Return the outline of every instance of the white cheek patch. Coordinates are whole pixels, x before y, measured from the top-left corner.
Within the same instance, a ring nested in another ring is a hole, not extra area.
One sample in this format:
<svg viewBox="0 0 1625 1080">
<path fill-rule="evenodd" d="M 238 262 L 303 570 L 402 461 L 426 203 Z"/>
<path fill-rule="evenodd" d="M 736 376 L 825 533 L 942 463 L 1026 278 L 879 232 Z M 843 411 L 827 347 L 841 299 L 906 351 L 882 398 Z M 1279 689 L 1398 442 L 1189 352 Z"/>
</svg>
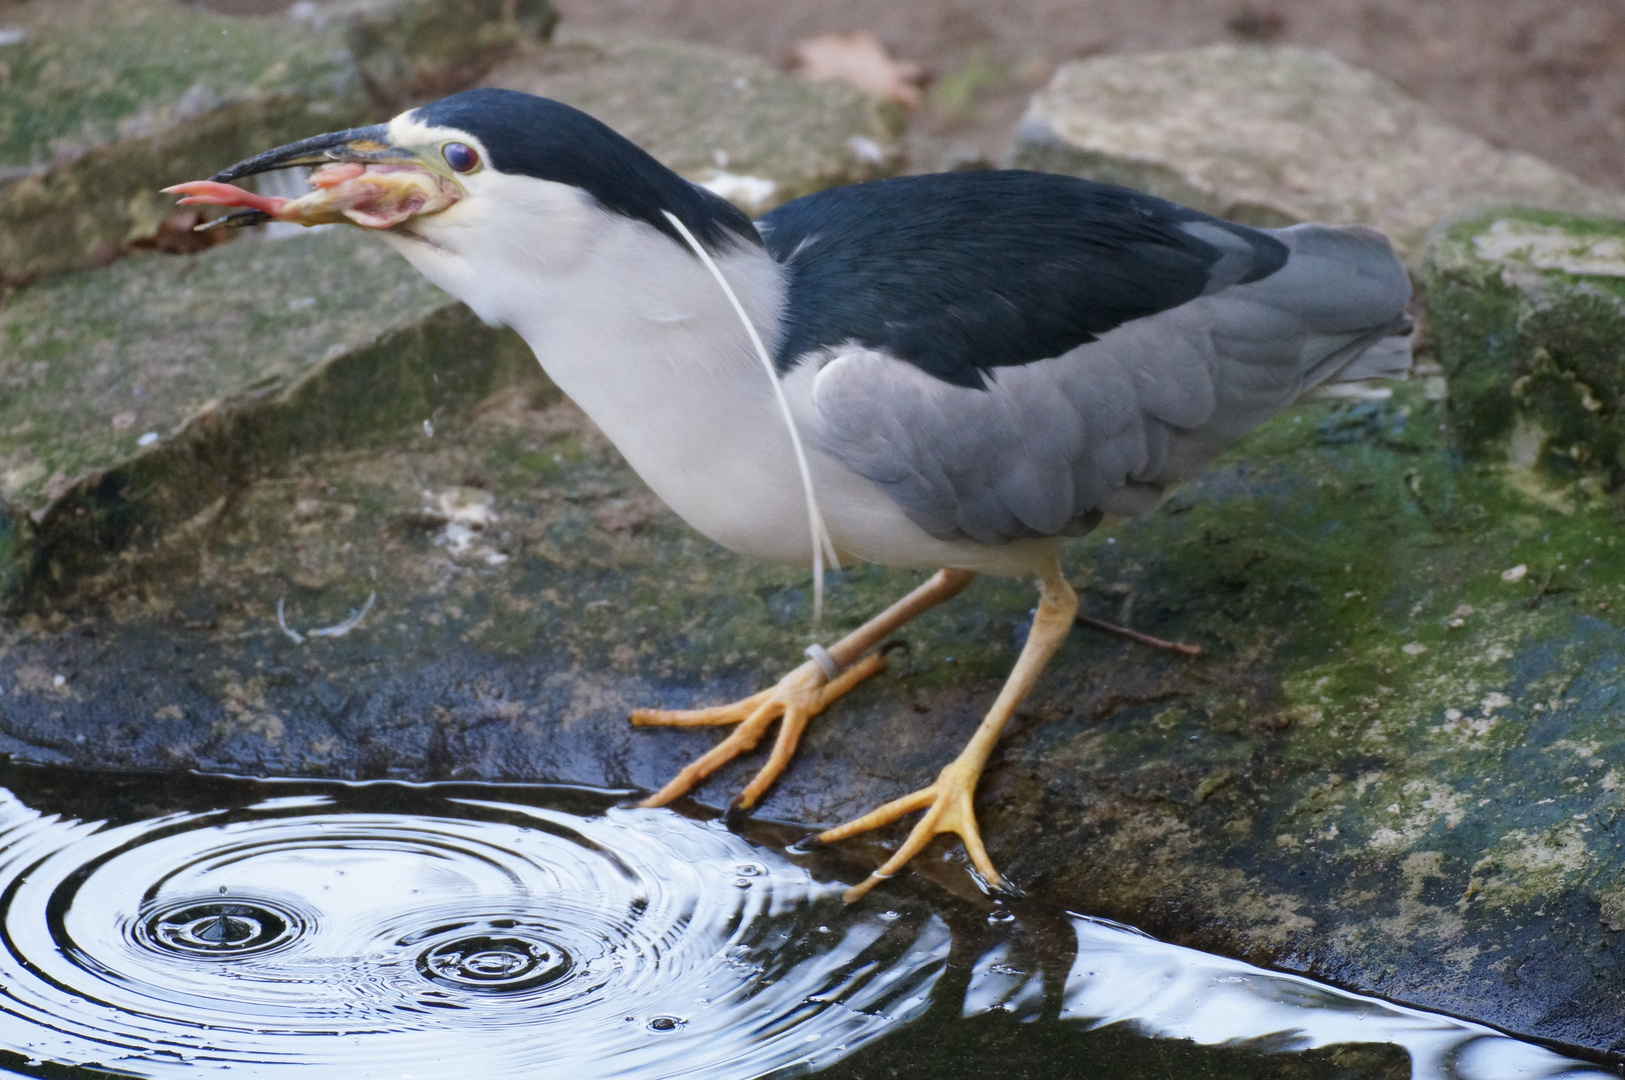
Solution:
<svg viewBox="0 0 1625 1080">
<path fill-rule="evenodd" d="M 389 140 L 395 146 L 416 150 L 425 157 L 439 157 L 441 145 L 448 142 L 459 142 L 469 146 L 477 153 L 482 166 L 468 175 L 473 176 L 488 169 L 489 157 L 483 144 L 471 134 L 451 128 L 424 124 L 414 119 L 415 110 L 400 115 L 391 120 L 386 129 Z"/>
</svg>

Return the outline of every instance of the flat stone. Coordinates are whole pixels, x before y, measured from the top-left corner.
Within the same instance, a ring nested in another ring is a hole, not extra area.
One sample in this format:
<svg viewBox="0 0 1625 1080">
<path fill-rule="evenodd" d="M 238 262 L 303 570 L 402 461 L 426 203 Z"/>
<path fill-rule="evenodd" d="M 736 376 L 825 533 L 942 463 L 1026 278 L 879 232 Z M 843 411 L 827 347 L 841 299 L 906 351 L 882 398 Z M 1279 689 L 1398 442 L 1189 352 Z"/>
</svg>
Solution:
<svg viewBox="0 0 1625 1080">
<path fill-rule="evenodd" d="M 811 80 L 788 74 L 757 58 L 684 42 L 564 32 L 551 47 L 527 49 L 491 73 L 485 84 L 549 96 L 593 114 L 689 179 L 702 183 L 754 214 L 822 188 L 890 175 L 901 166 L 902 113 L 894 106 L 843 83 Z"/>
<path fill-rule="evenodd" d="M 1513 204 L 1600 214 L 1625 214 L 1625 197 L 1598 189 L 1531 155 L 1503 151 L 1459 129 L 1375 74 L 1349 66 L 1326 53 L 1291 47 L 1223 45 L 1185 51 L 1097 57 L 1064 65 L 1032 101 L 1008 153 L 1010 165 L 1073 174 L 1134 187 L 1222 217 L 1254 225 L 1277 226 L 1306 220 L 1369 224 L 1388 234 L 1408 263 L 1418 259 L 1428 232 L 1441 218 L 1474 205 Z"/>
<path fill-rule="evenodd" d="M 56 0 L 42 4 L 11 5 L 0 21 L 0 285 L 104 261 L 130 244 L 154 235 L 174 204 L 159 188 L 203 176 L 253 153 L 302 137 L 386 118 L 404 106 L 467 85 L 521 41 L 545 39 L 557 18 L 547 0 L 412 0 L 305 2 L 280 15 L 228 17 L 170 0 Z"/>
<path fill-rule="evenodd" d="M 1625 340 L 1625 222 L 1510 208 L 1468 216 L 1447 223 L 1435 232 L 1421 271 L 1428 297 L 1430 332 L 1449 379 L 1453 415 L 1464 448 L 1481 457 L 1504 461 L 1532 493 L 1563 506 L 1617 489 L 1625 474 L 1625 373 L 1619 358 L 1620 341 Z"/>
<path fill-rule="evenodd" d="M 1036 901 L 1121 919 L 1168 938 L 1602 1052 L 1619 1052 L 1625 973 L 1617 957 L 1625 868 L 1615 838 L 1625 792 L 1625 728 L 1619 724 L 1625 555 L 1611 511 L 1591 506 L 1563 515 L 1523 496 L 1497 471 L 1465 468 L 1443 433 L 1444 405 L 1410 383 L 1386 401 L 1316 403 L 1278 418 L 1156 512 L 1071 546 L 1064 562 L 1090 613 L 1205 647 L 1202 659 L 1179 658 L 1078 629 L 996 750 L 977 802 L 993 859 Z M 810 636 L 828 642 L 916 583 L 918 575 L 858 566 L 834 581 L 824 627 L 812 630 L 808 571 L 755 565 L 695 536 L 653 498 L 593 427 L 527 364 L 475 408 L 438 414 L 434 436 L 307 456 L 218 500 L 47 607 L 0 623 L 0 749 L 28 761 L 276 775 L 557 782 L 651 790 L 720 737 L 720 731 L 632 729 L 632 707 L 716 705 L 762 688 L 799 660 Z M 968 738 L 1013 662 L 1035 602 L 1030 583 L 988 579 L 904 632 L 912 648 L 818 719 L 759 814 L 809 827 L 836 823 L 927 783 Z M 976 898 L 957 846 L 944 839 L 911 866 L 943 888 Z M 724 807 L 762 760 L 755 754 L 725 767 L 696 793 L 704 805 Z M 878 864 L 901 831 L 839 845 L 856 870 Z"/>
<path fill-rule="evenodd" d="M 56 277 L 16 292 L 0 315 L 0 584 L 2 600 L 60 587 L 124 547 L 146 544 L 224 495 L 312 450 L 351 447 L 422 434 L 440 412 L 482 397 L 514 365 L 535 366 L 528 349 L 515 335 L 486 327 L 381 244 L 355 230 L 333 228 L 272 240 L 254 236 L 187 259 L 154 255 Z"/>
</svg>

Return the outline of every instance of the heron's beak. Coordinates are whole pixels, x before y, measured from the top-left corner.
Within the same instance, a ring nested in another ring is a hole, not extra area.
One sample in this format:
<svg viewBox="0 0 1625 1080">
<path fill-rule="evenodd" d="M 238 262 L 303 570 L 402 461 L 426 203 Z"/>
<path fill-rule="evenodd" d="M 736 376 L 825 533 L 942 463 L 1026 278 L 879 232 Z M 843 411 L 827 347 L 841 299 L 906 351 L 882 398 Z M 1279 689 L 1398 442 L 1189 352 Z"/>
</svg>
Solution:
<svg viewBox="0 0 1625 1080">
<path fill-rule="evenodd" d="M 184 196 L 181 205 L 212 205 L 247 208 L 201 227 L 259 224 L 273 219 L 307 226 L 348 221 L 369 228 L 388 229 L 414 217 L 447 209 L 463 195 L 457 183 L 425 166 L 416 153 L 390 144 L 384 124 L 316 136 L 263 153 L 218 172 L 211 180 L 183 183 L 162 190 Z M 231 185 L 229 181 L 266 172 L 300 166 L 320 166 L 311 177 L 312 193 L 295 199 L 262 196 Z"/>
</svg>

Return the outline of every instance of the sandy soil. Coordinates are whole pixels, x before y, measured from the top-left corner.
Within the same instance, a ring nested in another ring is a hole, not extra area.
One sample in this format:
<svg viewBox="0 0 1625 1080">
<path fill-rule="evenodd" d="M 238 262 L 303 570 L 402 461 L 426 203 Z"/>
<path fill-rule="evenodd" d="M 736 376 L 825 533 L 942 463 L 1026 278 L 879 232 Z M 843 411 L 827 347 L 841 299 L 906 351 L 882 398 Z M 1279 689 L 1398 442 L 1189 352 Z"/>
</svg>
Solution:
<svg viewBox="0 0 1625 1080">
<path fill-rule="evenodd" d="M 569 26 L 626 30 L 705 42 L 781 60 L 797 39 L 836 31 L 869 30 L 901 58 L 925 63 L 935 78 L 913 126 L 923 136 L 921 153 L 939 164 L 978 157 L 997 160 L 1029 95 L 1065 60 L 1098 53 L 1147 51 L 1237 40 L 1278 41 L 1326 49 L 1355 64 L 1381 72 L 1458 124 L 1500 145 L 1541 155 L 1604 187 L 1625 190 L 1625 3 L 1620 0 L 1300 0 L 1273 6 L 1252 0 L 1007 0 L 1001 4 L 948 0 L 555 0 Z"/>
</svg>

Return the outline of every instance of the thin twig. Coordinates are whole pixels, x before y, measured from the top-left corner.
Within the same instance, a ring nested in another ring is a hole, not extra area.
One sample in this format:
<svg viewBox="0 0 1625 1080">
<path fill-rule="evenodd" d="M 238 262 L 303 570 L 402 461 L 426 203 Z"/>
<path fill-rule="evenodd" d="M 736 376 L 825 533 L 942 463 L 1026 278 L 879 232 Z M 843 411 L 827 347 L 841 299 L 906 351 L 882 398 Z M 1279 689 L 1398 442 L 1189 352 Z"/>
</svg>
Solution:
<svg viewBox="0 0 1625 1080">
<path fill-rule="evenodd" d="M 1524 601 L 1524 605 L 1527 610 L 1535 610 L 1546 596 L 1562 591 L 1562 589 L 1553 589 L 1552 584 L 1557 570 L 1553 566 L 1547 573 L 1533 595 Z"/>
<path fill-rule="evenodd" d="M 1075 618 L 1076 622 L 1096 630 L 1117 635 L 1150 647 L 1177 652 L 1190 657 L 1198 657 L 1204 654 L 1201 647 L 1187 644 L 1163 640 L 1126 627 L 1121 626 L 1080 613 Z"/>
</svg>

